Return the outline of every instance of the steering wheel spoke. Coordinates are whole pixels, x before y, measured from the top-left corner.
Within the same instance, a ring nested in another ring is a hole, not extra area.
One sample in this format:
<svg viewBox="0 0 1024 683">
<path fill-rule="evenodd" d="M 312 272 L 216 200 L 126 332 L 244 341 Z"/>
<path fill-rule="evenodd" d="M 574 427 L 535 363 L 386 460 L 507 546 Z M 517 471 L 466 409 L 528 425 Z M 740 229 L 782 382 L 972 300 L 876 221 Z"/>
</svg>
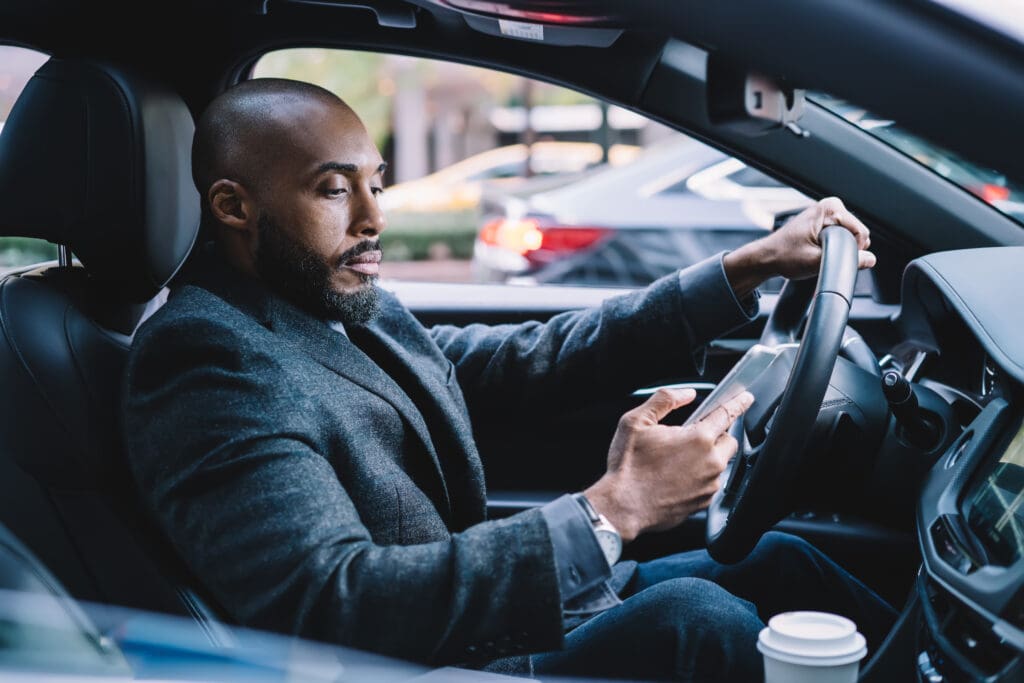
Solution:
<svg viewBox="0 0 1024 683">
<path fill-rule="evenodd" d="M 785 488 L 784 484 L 800 474 L 805 461 L 803 457 L 842 344 L 847 325 L 858 267 L 858 251 L 855 237 L 843 227 L 833 226 L 821 231 L 822 261 L 817 281 L 787 282 L 761 338 L 761 344 L 773 346 L 793 343 L 803 326 L 802 339 L 788 372 L 781 399 L 766 396 L 760 407 L 735 425 L 733 435 L 740 442 L 740 449 L 724 477 L 724 484 L 712 500 L 708 510 L 707 540 L 709 553 L 718 561 L 729 563 L 741 560 L 753 549 L 762 534 L 778 520 L 785 503 L 779 500 Z M 742 426 L 748 419 L 756 432 L 753 447 Z"/>
</svg>

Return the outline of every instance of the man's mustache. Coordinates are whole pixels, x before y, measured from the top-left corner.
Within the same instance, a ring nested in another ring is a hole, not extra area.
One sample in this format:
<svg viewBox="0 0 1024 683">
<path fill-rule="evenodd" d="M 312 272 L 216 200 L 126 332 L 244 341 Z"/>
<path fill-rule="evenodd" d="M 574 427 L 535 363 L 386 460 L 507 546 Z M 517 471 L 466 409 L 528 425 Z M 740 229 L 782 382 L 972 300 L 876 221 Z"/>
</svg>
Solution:
<svg viewBox="0 0 1024 683">
<path fill-rule="evenodd" d="M 338 260 L 338 267 L 343 267 L 350 261 L 356 257 L 367 252 L 378 251 L 383 252 L 378 239 L 372 240 L 365 240 L 358 243 L 341 254 Z"/>
</svg>

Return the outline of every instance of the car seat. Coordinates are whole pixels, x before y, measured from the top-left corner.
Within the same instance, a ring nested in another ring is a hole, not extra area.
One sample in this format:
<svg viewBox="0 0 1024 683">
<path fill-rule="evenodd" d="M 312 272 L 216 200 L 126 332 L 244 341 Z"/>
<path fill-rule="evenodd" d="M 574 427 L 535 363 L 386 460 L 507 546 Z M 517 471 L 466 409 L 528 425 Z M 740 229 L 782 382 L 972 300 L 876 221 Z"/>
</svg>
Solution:
<svg viewBox="0 0 1024 683">
<path fill-rule="evenodd" d="M 164 300 L 164 286 L 183 264 L 196 238 L 200 220 L 199 199 L 190 178 L 190 146 L 195 124 L 188 108 L 177 93 L 126 68 L 98 61 L 52 58 L 37 71 L 17 101 L 0 136 L 0 235 L 42 238 L 60 246 L 61 261 L 11 273 L 0 279 L 0 520 L 42 560 L 76 598 L 193 616 L 205 624 L 211 612 L 197 596 L 185 566 L 149 519 L 137 497 L 120 444 L 119 413 L 122 373 L 135 328 Z"/>
</svg>

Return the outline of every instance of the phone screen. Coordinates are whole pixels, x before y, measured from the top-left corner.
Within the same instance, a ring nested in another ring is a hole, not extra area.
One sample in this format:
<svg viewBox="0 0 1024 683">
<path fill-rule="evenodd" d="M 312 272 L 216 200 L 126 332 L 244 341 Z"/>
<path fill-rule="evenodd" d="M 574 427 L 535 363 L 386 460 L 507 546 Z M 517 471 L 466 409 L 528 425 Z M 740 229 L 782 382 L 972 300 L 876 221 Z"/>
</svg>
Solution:
<svg viewBox="0 0 1024 683">
<path fill-rule="evenodd" d="M 712 412 L 720 405 L 746 391 L 769 366 L 772 362 L 786 347 L 782 345 L 775 347 L 769 347 L 758 344 L 750 348 L 744 356 L 730 371 L 707 397 L 694 411 L 685 422 L 684 426 L 698 422 Z"/>
</svg>

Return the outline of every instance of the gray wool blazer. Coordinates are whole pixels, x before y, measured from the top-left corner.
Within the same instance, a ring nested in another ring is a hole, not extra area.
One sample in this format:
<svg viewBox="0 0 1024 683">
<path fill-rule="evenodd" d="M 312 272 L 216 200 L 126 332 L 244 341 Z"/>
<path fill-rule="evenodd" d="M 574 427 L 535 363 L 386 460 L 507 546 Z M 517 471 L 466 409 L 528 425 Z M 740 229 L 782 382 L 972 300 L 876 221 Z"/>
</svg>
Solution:
<svg viewBox="0 0 1024 683">
<path fill-rule="evenodd" d="M 348 338 L 212 256 L 207 259 L 138 332 L 126 369 L 123 414 L 124 440 L 131 468 L 148 509 L 204 588 L 240 623 L 435 664 L 481 664 L 497 656 L 558 649 L 563 641 L 561 600 L 551 540 L 542 514 L 536 510 L 486 522 L 483 469 L 473 438 L 471 415 L 493 411 L 525 416 L 589 397 L 620 396 L 646 382 L 700 371 L 703 344 L 749 318 L 729 288 L 718 257 L 662 279 L 644 290 L 608 300 L 600 308 L 558 315 L 545 324 L 424 328 L 393 296 L 384 291 L 380 315 L 367 326 L 347 326 Z"/>
</svg>

